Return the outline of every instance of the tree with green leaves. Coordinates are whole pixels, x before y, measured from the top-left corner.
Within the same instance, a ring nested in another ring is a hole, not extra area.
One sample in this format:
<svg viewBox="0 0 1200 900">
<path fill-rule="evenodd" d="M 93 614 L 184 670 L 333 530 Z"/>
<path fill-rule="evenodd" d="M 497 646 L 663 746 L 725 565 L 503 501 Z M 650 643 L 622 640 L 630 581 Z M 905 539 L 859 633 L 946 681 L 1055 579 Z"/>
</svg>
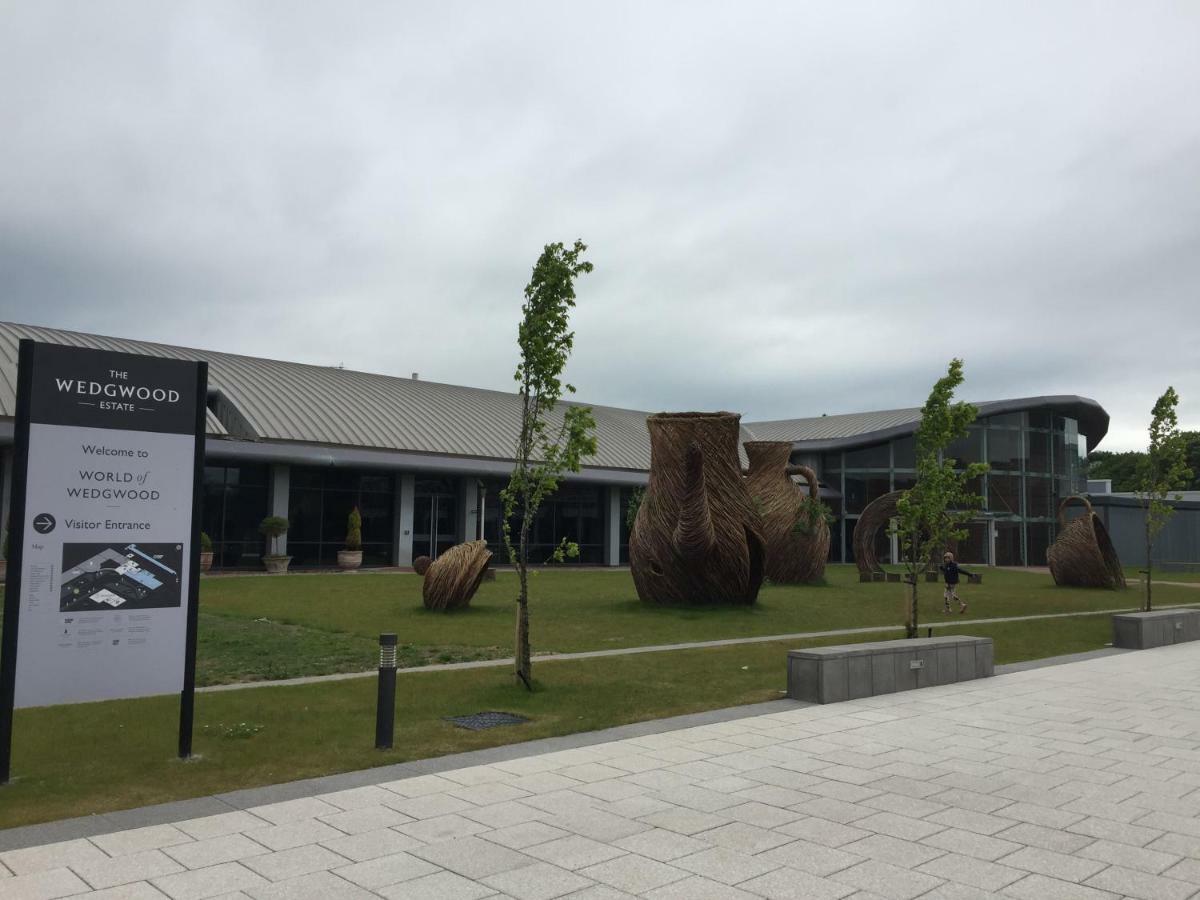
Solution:
<svg viewBox="0 0 1200 900">
<path fill-rule="evenodd" d="M 516 676 L 528 690 L 533 690 L 529 627 L 529 580 L 528 564 L 530 531 L 543 500 L 554 491 L 563 473 L 579 471 L 582 459 L 596 452 L 595 423 L 590 406 L 559 404 L 564 393 L 575 393 L 575 388 L 561 378 L 573 346 L 574 333 L 569 330 L 569 313 L 575 305 L 575 279 L 593 270 L 593 265 L 581 257 L 588 247 L 577 239 L 569 250 L 562 243 L 546 244 L 525 290 L 518 336 L 520 359 L 514 378 L 519 384 L 522 412 L 513 473 L 500 498 L 503 506 L 502 531 L 506 551 L 519 579 L 515 649 Z M 578 556 L 578 545 L 564 538 L 550 558 L 555 562 Z M 514 519 L 518 532 L 514 543 L 512 531 Z"/>
<path fill-rule="evenodd" d="M 918 633 L 918 587 L 920 575 L 951 541 L 966 538 L 965 524 L 982 504 L 983 498 L 969 490 L 968 483 L 988 471 L 987 463 L 972 463 L 960 470 L 956 459 L 945 456 L 944 450 L 954 441 L 966 436 L 969 426 L 977 416 L 977 409 L 971 404 L 953 401 L 955 389 L 963 382 L 963 365 L 961 359 L 952 359 L 946 375 L 936 382 L 922 410 L 921 420 L 916 432 L 916 477 L 914 486 L 904 492 L 897 503 L 897 514 L 892 530 L 899 538 L 907 585 L 906 636 L 913 639 Z"/>
<path fill-rule="evenodd" d="M 1138 461 L 1135 492 L 1143 510 L 1146 559 L 1145 577 L 1144 610 L 1151 611 L 1152 551 L 1154 541 L 1176 511 L 1170 500 L 1181 498 L 1177 492 L 1187 485 L 1192 474 L 1188 466 L 1187 447 L 1183 433 L 1179 432 L 1177 415 L 1178 395 L 1170 385 L 1154 404 L 1149 432 L 1149 446 L 1147 451 Z"/>
</svg>

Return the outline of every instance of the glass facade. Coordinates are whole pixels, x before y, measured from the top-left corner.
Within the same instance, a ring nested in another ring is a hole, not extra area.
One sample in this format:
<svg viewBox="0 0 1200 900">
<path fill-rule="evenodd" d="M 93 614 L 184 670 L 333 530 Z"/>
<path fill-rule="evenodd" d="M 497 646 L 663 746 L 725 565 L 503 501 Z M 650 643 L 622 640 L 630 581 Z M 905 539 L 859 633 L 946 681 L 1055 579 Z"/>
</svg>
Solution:
<svg viewBox="0 0 1200 900">
<path fill-rule="evenodd" d="M 558 490 L 543 501 L 531 530 L 530 561 L 536 564 L 546 562 L 564 538 L 579 545 L 579 557 L 569 561 L 576 564 L 601 565 L 605 563 L 604 546 L 605 524 L 605 488 L 601 485 L 567 483 L 560 483 Z M 500 506 L 499 493 L 508 482 L 499 480 L 485 482 L 487 500 L 484 511 L 484 537 L 499 560 L 507 561 L 500 533 Z M 519 520 L 515 518 L 509 523 L 515 537 L 519 525 Z"/>
<path fill-rule="evenodd" d="M 292 467 L 290 475 L 288 550 L 293 567 L 335 566 L 337 551 L 343 549 L 349 513 L 357 506 L 362 517 L 363 565 L 391 565 L 394 536 L 395 476 L 387 472 L 333 468 Z"/>
<path fill-rule="evenodd" d="M 216 568 L 261 568 L 265 540 L 258 530 L 259 524 L 268 513 L 269 466 L 261 464 L 205 465 L 202 504 L 202 529 L 213 542 L 214 557 L 213 564 Z"/>
<path fill-rule="evenodd" d="M 1055 513 L 1060 499 L 1087 487 L 1083 463 L 1087 450 L 1086 436 L 1079 433 L 1077 421 L 1042 410 L 982 417 L 972 425 L 967 436 L 953 443 L 945 454 L 962 463 L 987 461 L 992 469 L 972 487 L 985 499 L 983 510 L 968 527 L 968 537 L 960 543 L 959 559 L 968 563 L 1004 565 L 1046 565 L 1046 550 L 1055 538 Z M 852 450 L 822 454 L 819 473 L 822 483 L 840 493 L 840 499 L 829 502 L 837 521 L 832 525 L 831 557 L 833 561 L 853 562 L 852 540 L 855 525 L 864 507 L 882 494 L 911 487 L 915 481 L 915 442 L 911 436 Z M 880 537 L 879 559 L 891 561 L 894 547 L 890 537 Z"/>
</svg>

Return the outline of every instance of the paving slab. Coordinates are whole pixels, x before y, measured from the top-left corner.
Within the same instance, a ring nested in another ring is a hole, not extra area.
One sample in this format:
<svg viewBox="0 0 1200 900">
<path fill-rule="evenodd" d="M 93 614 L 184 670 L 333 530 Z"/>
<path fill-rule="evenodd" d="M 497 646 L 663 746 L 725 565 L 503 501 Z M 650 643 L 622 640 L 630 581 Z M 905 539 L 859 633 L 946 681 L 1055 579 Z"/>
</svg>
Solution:
<svg viewBox="0 0 1200 900">
<path fill-rule="evenodd" d="M 1200 892 L 1200 642 L 1132 653 L 1095 655 L 1060 665 L 1001 672 L 993 678 L 820 707 L 787 701 L 611 730 L 602 735 L 522 745 L 415 766 L 397 766 L 124 813 L 0 833 L 0 897 L 185 898 L 476 898 L 480 900 L 780 898 L 1086 898 L 1194 898 Z"/>
</svg>

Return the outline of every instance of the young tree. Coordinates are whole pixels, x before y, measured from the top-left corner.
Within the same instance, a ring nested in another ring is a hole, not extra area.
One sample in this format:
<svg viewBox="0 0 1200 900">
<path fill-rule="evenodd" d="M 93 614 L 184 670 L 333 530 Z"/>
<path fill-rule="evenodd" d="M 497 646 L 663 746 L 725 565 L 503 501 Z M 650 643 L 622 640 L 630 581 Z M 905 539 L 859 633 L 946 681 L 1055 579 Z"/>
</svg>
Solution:
<svg viewBox="0 0 1200 900">
<path fill-rule="evenodd" d="M 503 507 L 503 539 L 510 561 L 519 575 L 515 648 L 516 677 L 532 691 L 528 598 L 528 560 L 530 531 L 543 499 L 555 490 L 562 473 L 578 471 L 583 457 L 596 453 L 595 423 L 590 407 L 558 404 L 564 392 L 573 393 L 576 388 L 560 379 L 573 346 L 573 332 L 568 330 L 570 310 L 575 306 L 574 282 L 578 276 L 592 271 L 593 265 L 581 258 L 587 247 L 578 239 L 570 250 L 561 243 L 546 245 L 533 270 L 531 279 L 525 289 L 518 337 L 520 360 L 515 373 L 523 408 L 514 469 L 507 487 L 499 494 Z M 578 555 L 578 546 L 564 538 L 551 557 L 557 561 Z M 519 534 L 514 545 L 511 523 L 515 518 Z"/>
<path fill-rule="evenodd" d="M 1184 434 L 1179 431 L 1176 410 L 1179 398 L 1174 388 L 1169 386 L 1154 404 L 1149 432 L 1149 446 L 1147 452 L 1139 458 L 1136 474 L 1136 495 L 1143 510 L 1146 559 L 1144 610 L 1151 611 L 1152 549 L 1154 541 L 1174 513 L 1174 507 L 1169 501 L 1181 497 L 1175 492 L 1185 487 L 1193 474 L 1187 464 L 1187 446 Z"/>
<path fill-rule="evenodd" d="M 945 456 L 944 451 L 951 442 L 964 436 L 978 413 L 972 404 L 953 401 L 955 389 L 963 382 L 962 360 L 953 358 L 945 376 L 936 382 L 922 410 L 922 417 L 916 433 L 916 478 L 914 487 L 904 492 L 898 502 L 894 531 L 899 537 L 909 592 L 906 615 L 906 636 L 916 638 L 918 629 L 918 579 L 935 554 L 940 554 L 949 542 L 967 536 L 963 526 L 982 503 L 982 497 L 971 492 L 967 483 L 989 470 L 986 463 L 970 463 L 962 472 L 956 469 L 957 460 Z"/>
</svg>

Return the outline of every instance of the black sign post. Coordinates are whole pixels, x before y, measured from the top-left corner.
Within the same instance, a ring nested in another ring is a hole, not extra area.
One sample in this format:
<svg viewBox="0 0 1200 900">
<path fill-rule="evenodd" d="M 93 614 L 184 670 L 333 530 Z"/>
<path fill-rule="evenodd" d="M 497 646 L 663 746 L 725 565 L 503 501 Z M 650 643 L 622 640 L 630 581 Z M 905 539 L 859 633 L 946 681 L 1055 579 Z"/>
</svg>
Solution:
<svg viewBox="0 0 1200 900">
<path fill-rule="evenodd" d="M 0 653 L 0 785 L 10 780 L 14 708 L 153 695 L 181 689 L 179 756 L 191 754 L 198 605 L 200 512 L 206 418 L 207 364 L 21 340 L 19 354 L 8 576 Z"/>
</svg>

